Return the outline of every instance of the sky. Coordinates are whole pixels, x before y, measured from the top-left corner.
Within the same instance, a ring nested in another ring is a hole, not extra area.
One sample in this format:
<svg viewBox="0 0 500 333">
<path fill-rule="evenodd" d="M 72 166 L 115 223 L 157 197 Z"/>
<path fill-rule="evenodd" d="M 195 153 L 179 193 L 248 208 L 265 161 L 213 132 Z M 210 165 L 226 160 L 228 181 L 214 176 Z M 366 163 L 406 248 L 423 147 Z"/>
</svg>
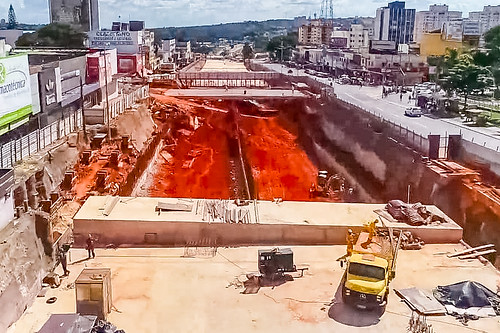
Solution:
<svg viewBox="0 0 500 333">
<path fill-rule="evenodd" d="M 112 21 L 144 20 L 147 27 L 182 26 L 213 24 L 253 20 L 257 21 L 280 18 L 292 18 L 296 16 L 311 16 L 320 12 L 321 0 L 187 0 L 99 0 L 100 22 L 102 28 L 110 28 Z M 9 4 L 13 5 L 16 15 L 17 21 L 23 23 L 49 23 L 48 0 L 1 0 L 0 5 L 0 17 L 7 20 Z M 333 0 L 334 8 L 334 17 L 365 16 L 375 16 L 376 9 L 387 5 L 388 0 Z M 468 17 L 468 11 L 481 11 L 485 5 L 498 5 L 492 0 L 449 0 L 449 10 L 457 10 L 462 11 L 464 17 Z M 439 3 L 435 0 L 407 0 L 405 8 L 414 8 L 418 10 L 427 10 L 429 5 Z"/>
</svg>

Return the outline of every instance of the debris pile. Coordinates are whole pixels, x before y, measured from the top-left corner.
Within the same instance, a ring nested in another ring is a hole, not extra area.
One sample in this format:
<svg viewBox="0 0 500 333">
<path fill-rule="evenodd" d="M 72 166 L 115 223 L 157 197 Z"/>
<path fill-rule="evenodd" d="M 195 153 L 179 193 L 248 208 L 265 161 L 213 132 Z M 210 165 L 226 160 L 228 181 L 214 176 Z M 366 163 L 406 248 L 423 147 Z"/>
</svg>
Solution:
<svg viewBox="0 0 500 333">
<path fill-rule="evenodd" d="M 429 225 L 438 223 L 442 223 L 446 222 L 444 217 L 435 214 L 427 210 L 427 209 L 424 205 L 420 203 L 408 204 L 400 200 L 392 200 L 388 202 L 384 210 L 389 213 L 394 220 L 416 226 L 423 225 Z M 385 217 L 388 215 L 384 214 L 383 216 Z"/>
<path fill-rule="evenodd" d="M 91 195 L 118 195 L 122 186 L 125 184 L 128 175 L 132 170 L 137 160 L 139 153 L 128 136 L 123 136 L 121 140 L 113 142 L 109 144 L 100 142 L 95 144 L 96 149 L 83 151 L 78 162 L 70 173 L 75 176 L 72 180 L 69 174 L 66 181 L 67 184 L 62 187 L 78 200 L 84 200 Z M 95 136 L 99 139 L 101 137 Z"/>
<path fill-rule="evenodd" d="M 153 89 L 153 117 L 162 134 L 162 145 L 145 186 L 148 188 L 147 195 L 158 197 L 184 197 L 213 199 L 240 198 L 254 198 L 262 200 L 272 200 L 279 197 L 284 200 L 319 201 L 343 201 L 337 198 L 311 198 L 310 193 L 310 185 L 316 182 L 317 169 L 296 142 L 297 136 L 282 125 L 275 106 L 248 101 L 181 99 L 160 95 L 161 89 Z"/>
</svg>

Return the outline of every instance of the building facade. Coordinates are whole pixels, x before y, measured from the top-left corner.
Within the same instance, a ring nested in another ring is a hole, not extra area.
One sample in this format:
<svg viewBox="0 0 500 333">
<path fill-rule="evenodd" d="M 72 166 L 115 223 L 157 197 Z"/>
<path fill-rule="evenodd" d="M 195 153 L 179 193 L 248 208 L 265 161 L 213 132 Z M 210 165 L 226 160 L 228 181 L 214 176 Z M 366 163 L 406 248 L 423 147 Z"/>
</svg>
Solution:
<svg viewBox="0 0 500 333">
<path fill-rule="evenodd" d="M 419 43 L 423 34 L 432 32 L 441 31 L 445 23 L 460 20 L 462 17 L 462 12 L 458 11 L 448 11 L 448 5 L 430 5 L 428 11 L 420 11 L 416 13 L 415 18 L 415 25 L 414 40 Z"/>
<path fill-rule="evenodd" d="M 495 6 L 484 6 L 483 11 L 473 12 L 469 12 L 469 19 L 473 21 L 479 21 L 480 33 L 482 35 L 492 28 L 500 25 L 500 4 Z"/>
<path fill-rule="evenodd" d="M 379 40 L 394 41 L 399 44 L 408 44 L 414 40 L 413 36 L 414 32 L 415 18 L 415 9 L 405 9 L 405 2 L 401 1 L 396 1 L 388 4 L 388 6 L 377 9 L 374 27 L 374 39 Z"/>
<path fill-rule="evenodd" d="M 369 46 L 369 32 L 367 28 L 366 30 L 362 24 L 352 24 L 350 28 L 349 35 L 349 48 L 355 50 L 359 51 L 361 49 L 370 47 Z"/>
<path fill-rule="evenodd" d="M 80 32 L 86 32 L 99 29 L 99 19 L 98 0 L 49 0 L 50 23 L 57 23 L 68 24 Z"/>
<path fill-rule="evenodd" d="M 333 26 L 331 21 L 327 21 L 320 19 L 310 20 L 308 24 L 300 26 L 298 32 L 298 40 L 299 44 L 304 45 L 328 45 L 331 43 L 331 39 L 333 30 Z"/>
</svg>

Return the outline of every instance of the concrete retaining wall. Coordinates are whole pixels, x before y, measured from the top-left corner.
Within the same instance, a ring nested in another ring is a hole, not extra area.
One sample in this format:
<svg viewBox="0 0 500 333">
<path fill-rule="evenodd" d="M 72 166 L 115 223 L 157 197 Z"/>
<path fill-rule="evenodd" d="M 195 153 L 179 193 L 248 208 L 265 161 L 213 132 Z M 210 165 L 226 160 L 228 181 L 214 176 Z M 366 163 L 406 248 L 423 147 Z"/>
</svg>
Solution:
<svg viewBox="0 0 500 333">
<path fill-rule="evenodd" d="M 147 246 L 170 246 L 174 247 L 190 245 L 195 246 L 239 246 L 262 245 L 330 245 L 345 244 L 347 229 L 350 228 L 358 232 L 362 228 L 358 226 L 270 224 L 242 224 L 181 222 L 107 221 L 77 220 L 74 224 L 74 234 L 75 246 L 83 247 L 88 234 L 90 233 L 97 238 L 97 245 L 103 247 L 110 244 L 142 247 Z M 462 237 L 462 229 L 458 227 L 452 228 L 418 227 L 405 226 L 402 230 L 409 230 L 427 243 L 458 243 Z"/>
</svg>

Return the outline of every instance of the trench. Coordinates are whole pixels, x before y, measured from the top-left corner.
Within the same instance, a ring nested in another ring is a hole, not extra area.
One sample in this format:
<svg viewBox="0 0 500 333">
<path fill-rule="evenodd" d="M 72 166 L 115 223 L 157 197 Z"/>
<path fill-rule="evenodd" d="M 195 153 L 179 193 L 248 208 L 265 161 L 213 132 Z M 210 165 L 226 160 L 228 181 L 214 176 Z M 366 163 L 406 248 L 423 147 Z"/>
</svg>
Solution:
<svg viewBox="0 0 500 333">
<path fill-rule="evenodd" d="M 192 117 L 200 117 L 200 127 L 196 129 L 178 129 L 177 148 L 169 151 L 173 161 L 167 166 L 156 166 L 148 196 L 207 198 L 230 198 L 272 200 L 279 197 L 284 200 L 382 203 L 394 199 L 406 200 L 410 186 L 411 202 L 436 205 L 464 228 L 464 240 L 472 245 L 493 243 L 500 247 L 500 220 L 485 207 L 478 207 L 463 189 L 461 183 L 445 182 L 427 168 L 420 154 L 397 140 L 397 136 L 379 120 L 354 107 L 335 100 L 328 101 L 306 100 L 300 102 L 269 100 L 260 103 L 259 107 L 248 101 L 190 101 L 189 115 L 192 123 Z M 352 189 L 348 196 L 345 191 L 333 198 L 309 197 L 310 184 L 317 181 L 318 170 L 325 170 L 344 179 L 346 188 Z M 212 152 L 212 160 L 206 159 L 201 152 L 187 168 L 177 167 L 194 158 L 188 153 L 197 149 Z M 170 100 L 168 107 L 182 109 L 182 101 Z M 495 263 L 496 257 L 492 256 L 490 260 Z M 162 182 L 164 186 L 156 186 Z"/>
</svg>

